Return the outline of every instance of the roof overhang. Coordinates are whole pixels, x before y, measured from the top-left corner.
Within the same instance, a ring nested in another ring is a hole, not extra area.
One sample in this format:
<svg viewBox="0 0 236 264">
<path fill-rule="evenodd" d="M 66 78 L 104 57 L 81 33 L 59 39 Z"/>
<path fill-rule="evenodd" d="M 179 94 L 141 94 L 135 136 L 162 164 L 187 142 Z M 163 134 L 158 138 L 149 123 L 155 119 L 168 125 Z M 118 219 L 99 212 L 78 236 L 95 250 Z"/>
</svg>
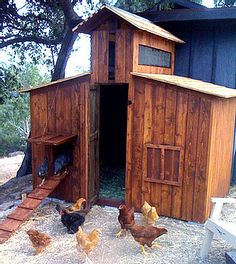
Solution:
<svg viewBox="0 0 236 264">
<path fill-rule="evenodd" d="M 79 33 L 85 33 L 89 34 L 97 28 L 102 24 L 108 19 L 113 16 L 115 16 L 126 21 L 127 22 L 131 25 L 140 30 L 142 30 L 164 38 L 178 43 L 184 43 L 184 41 L 178 38 L 169 32 L 158 26 L 153 23 L 147 19 L 144 18 L 136 15 L 115 7 L 108 6 L 104 6 L 95 13 L 77 25 L 73 30 Z"/>
<path fill-rule="evenodd" d="M 236 7 L 231 7 L 233 8 L 204 8 L 184 9 L 180 9 L 165 11 L 145 11 L 147 12 L 138 13 L 138 15 L 146 18 L 150 20 L 154 23 L 162 22 L 177 21 L 185 21 L 206 20 L 217 20 L 236 19 Z"/>
<path fill-rule="evenodd" d="M 31 88 L 28 88 L 20 90 L 20 93 L 29 92 L 39 89 L 48 87 L 53 85 L 58 84 L 72 80 L 79 78 L 85 77 L 90 75 L 90 74 L 88 71 L 87 73 L 79 74 L 75 76 L 70 77 L 57 80 L 58 81 L 53 81 L 49 83 L 43 84 L 39 86 Z"/>
<path fill-rule="evenodd" d="M 223 98 L 231 98 L 236 97 L 236 89 L 233 89 L 218 85 L 190 78 L 179 76 L 174 75 L 158 74 L 152 74 L 142 73 L 132 72 L 131 74 L 134 76 L 144 78 L 151 80 L 159 81 L 165 83 L 178 86 L 187 89 L 206 94 Z"/>
</svg>

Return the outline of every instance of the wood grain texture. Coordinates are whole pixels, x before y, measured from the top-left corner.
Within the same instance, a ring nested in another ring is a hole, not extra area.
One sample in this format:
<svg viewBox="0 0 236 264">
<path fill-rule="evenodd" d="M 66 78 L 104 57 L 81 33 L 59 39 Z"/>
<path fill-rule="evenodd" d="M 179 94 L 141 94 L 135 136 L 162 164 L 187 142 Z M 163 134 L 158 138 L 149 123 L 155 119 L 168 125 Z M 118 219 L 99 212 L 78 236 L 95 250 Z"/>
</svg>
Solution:
<svg viewBox="0 0 236 264">
<path fill-rule="evenodd" d="M 84 164 L 82 156 L 84 156 L 79 154 L 84 152 L 80 140 L 85 130 L 83 130 L 84 116 L 81 116 L 81 112 L 84 113 L 86 105 L 81 96 L 83 89 L 88 89 L 88 84 L 86 88 L 86 83 L 89 83 L 89 76 L 78 77 L 78 78 L 65 81 L 65 83 L 61 82 L 53 85 L 32 91 L 30 96 L 31 100 L 31 120 L 32 128 L 31 133 L 33 137 L 41 136 L 45 133 L 53 133 L 67 136 L 70 135 L 77 135 L 77 138 L 72 143 L 68 145 L 72 150 L 73 154 L 73 162 L 74 169 L 69 169 L 69 174 L 62 182 L 53 193 L 52 196 L 71 201 L 76 201 L 82 192 L 81 181 L 81 164 Z M 46 156 L 51 160 L 53 160 L 56 156 L 57 150 L 56 146 L 45 147 L 41 145 L 32 144 L 33 168 L 33 176 L 34 188 L 42 181 L 36 176 L 36 169 L 43 161 Z M 50 163 L 50 167 L 52 170 L 52 161 Z"/>
<path fill-rule="evenodd" d="M 150 73 L 157 74 L 157 73 L 164 74 L 173 74 L 174 70 L 174 49 L 175 45 L 172 41 L 166 40 L 158 36 L 153 35 L 149 33 L 140 31 L 134 31 L 133 40 L 133 71 L 136 72 Z M 172 53 L 171 58 L 171 66 L 170 68 L 166 68 L 154 66 L 140 65 L 138 64 L 139 50 L 139 45 L 142 45 L 151 47 Z"/>
</svg>

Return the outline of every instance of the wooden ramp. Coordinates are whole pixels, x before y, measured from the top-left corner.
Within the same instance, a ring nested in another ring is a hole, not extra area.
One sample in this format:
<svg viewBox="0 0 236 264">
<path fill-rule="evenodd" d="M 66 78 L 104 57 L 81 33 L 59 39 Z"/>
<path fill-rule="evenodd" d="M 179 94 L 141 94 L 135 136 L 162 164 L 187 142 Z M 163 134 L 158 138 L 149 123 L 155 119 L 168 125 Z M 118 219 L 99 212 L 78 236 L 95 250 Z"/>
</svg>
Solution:
<svg viewBox="0 0 236 264">
<path fill-rule="evenodd" d="M 68 174 L 64 173 L 63 175 L 59 176 L 54 176 L 45 181 L 43 186 L 35 188 L 27 197 L 28 198 L 24 199 L 22 203 L 18 205 L 16 209 L 11 213 L 10 213 L 4 221 L 0 223 L 0 244 L 4 243 L 20 226 L 34 211 L 37 207 L 41 204 L 42 200 L 52 193 L 59 184 L 65 177 Z"/>
</svg>

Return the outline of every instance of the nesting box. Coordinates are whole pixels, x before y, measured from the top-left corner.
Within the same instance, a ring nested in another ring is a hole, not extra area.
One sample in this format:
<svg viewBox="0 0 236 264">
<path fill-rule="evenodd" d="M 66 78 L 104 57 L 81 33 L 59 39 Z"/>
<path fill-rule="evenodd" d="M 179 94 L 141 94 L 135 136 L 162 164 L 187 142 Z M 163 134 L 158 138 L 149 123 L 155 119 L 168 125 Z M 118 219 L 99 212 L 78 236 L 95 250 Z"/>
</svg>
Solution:
<svg viewBox="0 0 236 264">
<path fill-rule="evenodd" d="M 139 210 L 145 200 L 156 207 L 159 214 L 185 220 L 202 222 L 208 217 L 210 208 L 210 196 L 224 196 L 229 189 L 232 160 L 236 103 L 236 91 L 200 81 L 173 75 L 174 65 L 174 45 L 183 41 L 147 20 L 116 8 L 104 7 L 87 20 L 78 25 L 74 31 L 91 34 L 91 74 L 85 74 L 62 80 L 28 90 L 31 98 L 31 136 L 33 160 L 33 171 L 34 187 L 39 183 L 34 170 L 47 155 L 52 164 L 57 154 L 69 148 L 73 154 L 73 161 L 70 167 L 70 172 L 54 194 L 58 197 L 73 201 L 82 196 L 87 199 L 87 206 L 97 203 L 118 204 L 116 197 L 111 197 L 120 188 L 125 191 L 122 199 L 129 205 Z M 110 196 L 104 198 L 101 189 L 110 183 L 113 177 L 115 178 Z M 112 166 L 112 171 L 103 182 L 104 166 Z M 117 176 L 118 170 L 123 172 Z"/>
</svg>

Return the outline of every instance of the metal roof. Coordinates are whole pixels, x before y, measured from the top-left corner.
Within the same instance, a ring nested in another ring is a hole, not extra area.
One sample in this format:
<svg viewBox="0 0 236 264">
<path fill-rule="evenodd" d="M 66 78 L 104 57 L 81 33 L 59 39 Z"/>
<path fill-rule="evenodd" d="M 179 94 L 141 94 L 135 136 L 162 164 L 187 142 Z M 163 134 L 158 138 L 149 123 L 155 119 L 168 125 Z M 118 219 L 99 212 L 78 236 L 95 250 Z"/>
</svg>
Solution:
<svg viewBox="0 0 236 264">
<path fill-rule="evenodd" d="M 74 76 L 61 79 L 57 80 L 58 81 L 53 81 L 49 83 L 43 84 L 39 86 L 31 88 L 28 88 L 20 90 L 21 93 L 28 92 L 39 89 L 47 87 L 53 85 L 65 82 L 71 80 L 82 77 L 90 75 L 90 73 L 89 72 L 85 72 L 87 73 L 79 74 Z"/>
<path fill-rule="evenodd" d="M 169 84 L 176 85 L 180 87 L 195 91 L 202 93 L 220 97 L 225 98 L 229 98 L 236 97 L 236 89 L 232 89 L 222 86 L 193 79 L 190 78 L 173 75 L 157 74 L 151 74 L 132 72 L 132 75 L 157 81 L 160 81 Z"/>
<path fill-rule="evenodd" d="M 115 15 L 123 19 L 129 23 L 130 24 L 139 29 L 159 36 L 179 43 L 184 43 L 184 41 L 183 41 L 164 29 L 156 25 L 147 19 L 141 17 L 123 10 L 115 7 L 108 6 L 104 6 L 92 15 L 77 25 L 72 31 L 76 31 L 80 33 L 89 33 L 94 30 L 101 24 L 105 22 L 111 15 Z"/>
</svg>

